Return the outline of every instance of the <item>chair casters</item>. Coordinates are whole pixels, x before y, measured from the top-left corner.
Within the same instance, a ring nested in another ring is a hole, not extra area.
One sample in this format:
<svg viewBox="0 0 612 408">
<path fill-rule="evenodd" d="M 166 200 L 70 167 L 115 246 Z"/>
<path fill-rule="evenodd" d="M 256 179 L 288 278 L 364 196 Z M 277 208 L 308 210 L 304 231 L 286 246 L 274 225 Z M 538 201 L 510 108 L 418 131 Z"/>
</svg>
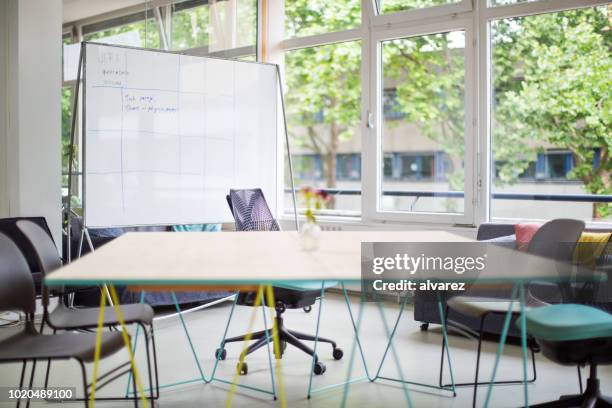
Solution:
<svg viewBox="0 0 612 408">
<path fill-rule="evenodd" d="M 306 313 L 310 313 L 312 310 L 312 306 L 306 306 L 308 307 L 304 307 L 303 310 Z"/>
<path fill-rule="evenodd" d="M 248 374 L 248 366 L 246 362 L 243 362 L 241 365 L 240 361 L 237 365 L 236 369 L 238 374 L 240 375 L 244 375 Z"/>
<path fill-rule="evenodd" d="M 334 348 L 332 353 L 333 357 L 335 360 L 339 360 L 342 359 L 343 355 L 343 350 L 339 348 Z"/>
<path fill-rule="evenodd" d="M 422 323 L 420 326 L 420 330 L 423 331 L 427 331 L 429 326 L 429 323 Z"/>
<path fill-rule="evenodd" d="M 326 370 L 326 366 L 322 363 L 317 361 L 314 366 L 314 367 L 313 371 L 315 375 L 319 375 L 323 374 Z"/>
<path fill-rule="evenodd" d="M 225 360 L 227 356 L 227 352 L 225 349 L 217 348 L 215 352 L 215 358 L 218 360 Z"/>
<path fill-rule="evenodd" d="M 541 347 L 540 346 L 535 339 L 531 338 L 528 338 L 528 346 L 534 353 L 538 353 L 541 351 Z"/>
</svg>

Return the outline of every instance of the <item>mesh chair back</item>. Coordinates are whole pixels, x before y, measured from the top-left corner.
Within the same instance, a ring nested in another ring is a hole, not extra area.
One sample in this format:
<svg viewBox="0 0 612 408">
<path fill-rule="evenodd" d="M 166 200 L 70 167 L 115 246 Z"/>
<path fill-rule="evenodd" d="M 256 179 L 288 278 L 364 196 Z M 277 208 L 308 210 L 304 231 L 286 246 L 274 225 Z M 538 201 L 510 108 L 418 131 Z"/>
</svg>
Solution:
<svg viewBox="0 0 612 408">
<path fill-rule="evenodd" d="M 235 227 L 237 231 L 279 231 L 280 227 L 274 218 L 268 206 L 261 189 L 245 189 L 241 190 L 231 190 L 228 199 L 233 216 L 235 220 Z"/>
<path fill-rule="evenodd" d="M 535 234 L 529 244 L 527 250 L 529 253 L 561 261 L 571 262 L 575 247 L 585 226 L 583 221 L 568 219 L 556 219 L 548 222 L 541 226 Z"/>
<path fill-rule="evenodd" d="M 12 240 L 2 233 L 0 233 L 0 283 L 0 311 L 18 310 L 27 314 L 31 314 L 35 313 L 35 289 L 30 270 L 26 261 L 18 247 Z"/>
</svg>

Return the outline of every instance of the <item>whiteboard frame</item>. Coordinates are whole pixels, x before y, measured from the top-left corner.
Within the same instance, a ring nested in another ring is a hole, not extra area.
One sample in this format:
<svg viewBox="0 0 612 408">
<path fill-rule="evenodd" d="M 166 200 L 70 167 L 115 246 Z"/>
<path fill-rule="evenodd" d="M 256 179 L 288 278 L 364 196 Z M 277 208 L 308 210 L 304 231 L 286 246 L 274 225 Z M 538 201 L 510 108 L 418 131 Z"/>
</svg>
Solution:
<svg viewBox="0 0 612 408">
<path fill-rule="evenodd" d="M 183 51 L 162 50 L 122 45 L 108 44 L 91 41 L 82 41 L 81 46 L 80 69 L 77 75 L 81 77 L 82 85 L 81 122 L 81 145 L 82 169 L 81 174 L 82 210 L 83 228 L 99 229 L 104 228 L 144 227 L 159 226 L 182 225 L 186 223 L 160 224 L 155 223 L 147 224 L 131 224 L 125 225 L 87 226 L 87 202 L 86 179 L 87 172 L 86 153 L 87 146 L 86 115 L 86 79 L 87 45 L 92 45 L 115 48 L 181 55 L 198 58 L 221 60 L 239 63 L 264 65 L 274 67 L 277 75 L 277 89 L 280 93 L 280 100 L 276 102 L 278 116 L 278 107 L 280 103 L 284 126 L 285 140 L 289 164 L 290 177 L 293 200 L 295 224 L 296 230 L 299 230 L 295 187 L 289 141 L 282 83 L 280 73 L 280 68 L 278 64 L 256 61 L 239 61 L 235 59 L 210 56 L 195 56 Z M 276 194 L 284 194 L 284 188 L 279 176 L 279 164 L 276 162 L 275 171 Z M 275 157 L 278 156 L 279 149 L 278 142 L 278 131 L 275 143 Z M 274 199 L 274 203 L 277 219 L 279 214 L 278 199 Z M 72 184 L 68 185 L 68 197 L 69 203 L 72 196 Z M 71 141 L 71 152 L 75 146 L 74 137 Z M 78 100 L 79 93 L 75 92 L 75 104 Z M 68 227 L 72 217 L 69 212 L 68 217 Z M 74 120 L 71 131 L 74 136 Z M 72 174 L 72 168 L 68 174 Z"/>
</svg>

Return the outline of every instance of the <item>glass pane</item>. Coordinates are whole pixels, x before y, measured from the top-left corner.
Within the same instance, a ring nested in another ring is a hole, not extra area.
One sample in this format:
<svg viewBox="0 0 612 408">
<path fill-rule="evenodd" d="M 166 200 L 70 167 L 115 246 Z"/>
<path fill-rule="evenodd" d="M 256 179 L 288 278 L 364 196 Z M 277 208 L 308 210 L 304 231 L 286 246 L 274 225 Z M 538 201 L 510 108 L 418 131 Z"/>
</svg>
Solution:
<svg viewBox="0 0 612 408">
<path fill-rule="evenodd" d="M 68 86 L 62 88 L 61 105 L 61 116 L 62 134 L 61 138 L 62 142 L 62 187 L 68 187 L 68 179 L 67 175 L 69 170 L 68 166 L 69 158 L 71 135 L 72 102 L 73 94 L 72 87 Z"/>
<path fill-rule="evenodd" d="M 537 1 L 538 0 L 490 0 L 490 6 L 498 6 L 515 4 L 522 3 Z"/>
<path fill-rule="evenodd" d="M 381 14 L 390 13 L 407 10 L 418 9 L 461 2 L 461 0 L 377 0 L 378 9 Z"/>
<path fill-rule="evenodd" d="M 423 36 L 389 40 L 382 43 L 383 91 L 382 162 L 382 189 L 381 206 L 383 211 L 398 211 L 452 213 L 464 213 L 463 189 L 464 183 L 464 64 L 465 35 L 463 30 Z"/>
<path fill-rule="evenodd" d="M 361 207 L 361 142 L 359 129 L 361 88 L 360 77 L 361 49 L 360 41 L 336 44 L 303 49 L 287 52 L 285 56 L 286 105 L 295 181 L 297 187 L 304 186 L 342 190 L 342 195 L 334 194 L 326 208 L 333 210 L 359 212 Z M 287 193 L 285 201 L 285 208 L 292 210 L 291 196 Z M 285 180 L 286 188 L 290 187 L 290 180 L 287 168 Z"/>
<path fill-rule="evenodd" d="M 161 46 L 160 35 L 157 23 L 152 17 L 147 20 L 142 20 L 86 34 L 83 38 L 87 41 L 96 41 L 109 44 L 132 46 L 136 47 L 155 48 L 159 49 Z M 150 16 L 152 12 L 146 13 Z"/>
<path fill-rule="evenodd" d="M 73 106 L 74 88 L 71 86 L 66 86 L 62 88 L 61 101 L 61 128 L 62 126 L 61 143 L 62 149 L 61 153 L 62 157 L 62 196 L 65 204 L 68 197 L 68 181 L 70 153 L 71 131 Z M 79 195 L 80 175 L 73 173 L 72 186 L 72 205 L 74 209 L 81 206 Z M 78 172 L 78 147 L 75 147 L 72 170 Z M 78 134 L 74 136 L 78 144 Z"/>
<path fill-rule="evenodd" d="M 494 93 L 492 111 L 492 137 L 493 161 L 491 215 L 497 218 L 547 219 L 571 216 L 576 219 L 612 220 L 612 203 L 603 201 L 612 199 L 612 162 L 608 156 L 612 145 L 610 115 L 611 108 L 610 93 L 612 86 L 612 32 L 610 26 L 609 8 L 605 6 L 501 20 L 492 23 L 492 61 Z"/>
<path fill-rule="evenodd" d="M 332 1 L 322 0 L 285 0 L 285 36 L 289 38 L 299 36 L 304 36 L 344 30 L 358 27 L 361 23 L 361 0 L 336 0 Z"/>
<path fill-rule="evenodd" d="M 247 46 L 252 46 L 256 45 L 257 25 L 257 0 L 231 0 L 215 2 L 189 0 L 172 4 L 172 49 L 179 50 L 207 46 L 209 52 L 213 52 Z"/>
</svg>

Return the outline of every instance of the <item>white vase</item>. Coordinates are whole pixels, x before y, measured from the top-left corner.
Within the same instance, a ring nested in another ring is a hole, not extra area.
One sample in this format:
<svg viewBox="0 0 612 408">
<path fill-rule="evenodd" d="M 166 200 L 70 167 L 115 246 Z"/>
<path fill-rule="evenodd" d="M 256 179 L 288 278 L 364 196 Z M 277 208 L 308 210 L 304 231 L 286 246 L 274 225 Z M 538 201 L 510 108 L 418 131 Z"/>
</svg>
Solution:
<svg viewBox="0 0 612 408">
<path fill-rule="evenodd" d="M 319 246 L 321 231 L 320 226 L 315 223 L 310 222 L 306 222 L 301 226 L 300 233 L 301 247 L 303 251 L 312 251 L 316 250 Z"/>
</svg>

